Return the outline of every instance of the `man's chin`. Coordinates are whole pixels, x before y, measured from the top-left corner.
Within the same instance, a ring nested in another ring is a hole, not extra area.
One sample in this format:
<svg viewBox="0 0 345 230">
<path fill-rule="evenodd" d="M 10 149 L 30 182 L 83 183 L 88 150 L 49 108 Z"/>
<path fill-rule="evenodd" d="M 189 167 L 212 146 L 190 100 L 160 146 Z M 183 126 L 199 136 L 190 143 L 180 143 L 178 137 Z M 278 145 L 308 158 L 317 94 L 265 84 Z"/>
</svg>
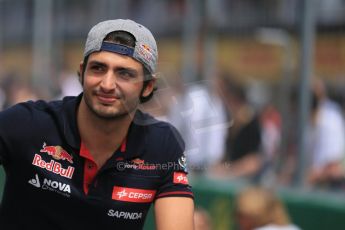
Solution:
<svg viewBox="0 0 345 230">
<path fill-rule="evenodd" d="M 122 119 L 129 116 L 130 114 L 128 112 L 120 111 L 115 111 L 117 112 L 111 111 L 94 111 L 96 115 L 100 118 L 110 120 L 118 119 Z"/>
<path fill-rule="evenodd" d="M 106 106 L 108 105 L 94 103 L 93 105 L 89 103 L 86 103 L 87 106 L 92 113 L 97 117 L 101 119 L 110 120 L 117 120 L 126 118 L 132 115 L 135 111 L 135 109 L 131 110 L 132 111 L 116 106 Z"/>
</svg>

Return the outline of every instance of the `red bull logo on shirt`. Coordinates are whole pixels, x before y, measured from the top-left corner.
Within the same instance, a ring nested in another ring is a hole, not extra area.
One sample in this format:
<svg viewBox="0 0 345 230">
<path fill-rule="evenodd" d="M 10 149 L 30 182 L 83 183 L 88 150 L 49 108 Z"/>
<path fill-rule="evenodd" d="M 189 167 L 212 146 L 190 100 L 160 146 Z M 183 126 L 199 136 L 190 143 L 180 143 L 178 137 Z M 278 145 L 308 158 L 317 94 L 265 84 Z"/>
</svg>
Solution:
<svg viewBox="0 0 345 230">
<path fill-rule="evenodd" d="M 40 155 L 39 154 L 35 154 L 32 164 L 38 167 L 42 168 L 59 175 L 70 179 L 72 178 L 75 168 L 70 166 L 67 167 L 69 168 L 62 168 L 64 167 L 60 163 L 53 160 L 52 160 L 49 162 L 44 161 Z"/>
<path fill-rule="evenodd" d="M 47 154 L 52 156 L 54 159 L 59 160 L 66 160 L 71 163 L 73 163 L 73 157 L 66 151 L 60 146 L 47 146 L 45 142 L 44 143 L 42 149 L 39 151 L 42 153 L 47 153 Z"/>
</svg>

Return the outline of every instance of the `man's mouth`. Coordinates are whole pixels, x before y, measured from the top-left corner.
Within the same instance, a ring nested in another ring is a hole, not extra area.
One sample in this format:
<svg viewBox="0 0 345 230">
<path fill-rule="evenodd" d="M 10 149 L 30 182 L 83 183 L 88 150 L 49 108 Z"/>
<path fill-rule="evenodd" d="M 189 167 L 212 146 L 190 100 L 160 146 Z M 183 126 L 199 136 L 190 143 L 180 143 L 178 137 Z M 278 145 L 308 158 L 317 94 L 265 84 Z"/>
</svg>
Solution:
<svg viewBox="0 0 345 230">
<path fill-rule="evenodd" d="M 120 100 L 120 97 L 113 94 L 107 94 L 97 93 L 96 96 L 99 101 L 103 104 L 112 104 L 118 100 Z"/>
</svg>

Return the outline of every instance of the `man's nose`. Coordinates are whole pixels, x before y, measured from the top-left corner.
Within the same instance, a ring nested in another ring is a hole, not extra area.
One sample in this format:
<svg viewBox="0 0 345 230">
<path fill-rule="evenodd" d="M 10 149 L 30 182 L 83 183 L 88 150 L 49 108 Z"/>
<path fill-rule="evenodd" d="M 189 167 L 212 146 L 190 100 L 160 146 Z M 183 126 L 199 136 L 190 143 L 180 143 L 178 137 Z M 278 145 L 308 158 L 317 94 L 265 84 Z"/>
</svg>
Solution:
<svg viewBox="0 0 345 230">
<path fill-rule="evenodd" d="M 103 90 L 110 91 L 115 89 L 117 85 L 117 79 L 116 75 L 111 71 L 107 71 L 109 72 L 107 73 L 103 76 L 103 78 L 101 82 L 101 86 Z"/>
</svg>

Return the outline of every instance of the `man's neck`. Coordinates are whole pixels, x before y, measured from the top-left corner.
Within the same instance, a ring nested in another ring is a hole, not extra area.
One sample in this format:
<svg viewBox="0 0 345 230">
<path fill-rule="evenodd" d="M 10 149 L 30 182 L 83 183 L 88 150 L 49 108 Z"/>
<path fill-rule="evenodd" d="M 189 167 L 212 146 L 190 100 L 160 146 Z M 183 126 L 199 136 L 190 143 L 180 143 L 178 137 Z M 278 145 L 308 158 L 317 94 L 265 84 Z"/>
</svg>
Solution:
<svg viewBox="0 0 345 230">
<path fill-rule="evenodd" d="M 82 100 L 78 109 L 77 115 L 77 119 L 78 127 L 82 142 L 88 149 L 90 153 L 93 157 L 99 167 L 100 167 L 104 164 L 106 160 L 110 158 L 126 137 L 130 125 L 133 119 L 134 114 L 130 114 L 116 119 L 103 119 L 95 115 L 87 106 L 83 100 Z"/>
</svg>

